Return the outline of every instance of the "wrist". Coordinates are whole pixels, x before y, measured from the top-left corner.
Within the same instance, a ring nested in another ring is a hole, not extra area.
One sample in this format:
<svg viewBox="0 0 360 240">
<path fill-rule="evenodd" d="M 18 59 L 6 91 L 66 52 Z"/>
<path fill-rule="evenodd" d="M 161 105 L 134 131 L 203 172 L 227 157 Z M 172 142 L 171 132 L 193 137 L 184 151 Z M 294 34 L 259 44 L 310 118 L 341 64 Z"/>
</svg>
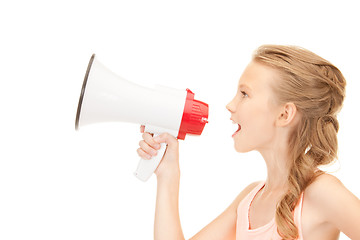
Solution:
<svg viewBox="0 0 360 240">
<path fill-rule="evenodd" d="M 169 171 L 163 174 L 157 175 L 156 174 L 157 179 L 157 183 L 160 184 L 164 183 L 169 184 L 178 184 L 180 181 L 180 170 L 171 172 Z"/>
</svg>

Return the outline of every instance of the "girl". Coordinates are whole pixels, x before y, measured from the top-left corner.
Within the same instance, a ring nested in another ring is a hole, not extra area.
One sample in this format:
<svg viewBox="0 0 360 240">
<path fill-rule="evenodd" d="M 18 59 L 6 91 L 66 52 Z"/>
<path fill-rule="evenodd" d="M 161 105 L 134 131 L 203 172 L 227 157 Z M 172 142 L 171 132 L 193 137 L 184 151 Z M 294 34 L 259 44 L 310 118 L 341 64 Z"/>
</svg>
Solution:
<svg viewBox="0 0 360 240">
<path fill-rule="evenodd" d="M 225 211 L 192 238 L 208 240 L 230 239 L 243 240 L 252 239 L 271 240 L 286 239 L 327 240 L 338 239 L 340 231 L 352 239 L 360 239 L 360 200 L 346 189 L 338 179 L 319 170 L 319 166 L 331 163 L 337 156 L 337 133 L 339 129 L 337 114 L 340 110 L 344 99 L 346 82 L 340 71 L 328 61 L 305 49 L 291 46 L 264 45 L 258 48 L 249 64 L 244 71 L 239 81 L 237 94 L 226 107 L 231 114 L 231 119 L 239 128 L 233 135 L 235 150 L 242 153 L 255 150 L 261 153 L 267 166 L 267 177 L 265 182 L 252 183 L 242 191 Z M 138 154 L 145 159 L 157 154 L 160 142 L 168 145 L 166 153 L 155 173 L 157 177 L 157 193 L 154 232 L 155 239 L 162 240 L 184 239 L 179 217 L 178 200 L 180 173 L 179 166 L 178 140 L 166 133 L 154 138 L 149 133 L 143 133 L 143 139 L 139 144 Z M 145 132 L 143 126 L 140 132 Z"/>
</svg>

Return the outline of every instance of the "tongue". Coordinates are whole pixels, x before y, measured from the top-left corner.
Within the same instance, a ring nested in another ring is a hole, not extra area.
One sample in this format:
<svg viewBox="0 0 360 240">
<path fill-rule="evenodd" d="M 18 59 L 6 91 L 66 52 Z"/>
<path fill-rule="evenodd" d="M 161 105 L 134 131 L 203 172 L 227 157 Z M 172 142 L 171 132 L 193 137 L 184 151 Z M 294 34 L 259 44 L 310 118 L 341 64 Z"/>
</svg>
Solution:
<svg viewBox="0 0 360 240">
<path fill-rule="evenodd" d="M 241 130 L 241 126 L 242 125 L 238 124 L 238 128 L 237 132 L 239 132 Z"/>
</svg>

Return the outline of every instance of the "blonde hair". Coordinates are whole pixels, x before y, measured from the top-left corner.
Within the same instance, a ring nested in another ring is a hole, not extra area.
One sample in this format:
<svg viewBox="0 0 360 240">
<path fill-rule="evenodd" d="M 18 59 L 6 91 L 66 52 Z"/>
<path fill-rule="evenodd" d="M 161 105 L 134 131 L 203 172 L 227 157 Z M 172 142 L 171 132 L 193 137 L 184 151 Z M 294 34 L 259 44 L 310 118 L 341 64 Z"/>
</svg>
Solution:
<svg viewBox="0 0 360 240">
<path fill-rule="evenodd" d="M 321 172 L 315 170 L 318 166 L 328 164 L 334 161 L 337 157 L 338 142 L 337 141 L 337 133 L 339 129 L 339 124 L 337 118 L 337 114 L 341 109 L 345 95 L 345 89 L 346 81 L 339 69 L 337 68 L 328 61 L 305 49 L 293 46 L 263 45 L 254 52 L 253 61 L 272 67 L 279 73 L 279 80 L 272 84 L 272 88 L 279 103 L 285 103 L 290 102 L 294 103 L 301 117 L 300 122 L 289 137 L 289 148 L 291 159 L 290 166 L 290 171 L 288 177 L 288 184 L 289 190 L 278 203 L 276 211 L 276 221 L 279 235 L 285 239 L 296 239 L 299 235 L 297 227 L 294 221 L 293 212 L 300 198 L 301 194 L 305 189 Z"/>
</svg>

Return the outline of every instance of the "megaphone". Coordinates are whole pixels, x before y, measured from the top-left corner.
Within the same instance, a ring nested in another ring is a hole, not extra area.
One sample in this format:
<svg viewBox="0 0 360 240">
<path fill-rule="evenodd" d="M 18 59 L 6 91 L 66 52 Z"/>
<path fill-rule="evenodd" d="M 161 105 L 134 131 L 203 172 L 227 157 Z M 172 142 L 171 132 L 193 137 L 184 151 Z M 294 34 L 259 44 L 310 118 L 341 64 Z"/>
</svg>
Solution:
<svg viewBox="0 0 360 240">
<path fill-rule="evenodd" d="M 108 122 L 127 122 L 139 124 L 145 126 L 145 131 L 157 135 L 166 132 L 172 135 L 178 139 L 184 140 L 187 134 L 200 135 L 208 121 L 208 104 L 194 99 L 194 93 L 188 89 L 184 90 L 175 89 L 163 86 L 157 86 L 153 88 L 145 87 L 131 82 L 117 75 L 105 67 L 93 54 L 89 62 L 83 83 L 78 105 L 75 124 L 76 130 L 86 125 L 90 124 Z M 156 169 L 162 158 L 166 148 L 166 144 L 162 143 L 157 155 L 149 160 L 141 159 L 134 174 L 138 178 L 143 181 L 147 181 Z"/>
</svg>

